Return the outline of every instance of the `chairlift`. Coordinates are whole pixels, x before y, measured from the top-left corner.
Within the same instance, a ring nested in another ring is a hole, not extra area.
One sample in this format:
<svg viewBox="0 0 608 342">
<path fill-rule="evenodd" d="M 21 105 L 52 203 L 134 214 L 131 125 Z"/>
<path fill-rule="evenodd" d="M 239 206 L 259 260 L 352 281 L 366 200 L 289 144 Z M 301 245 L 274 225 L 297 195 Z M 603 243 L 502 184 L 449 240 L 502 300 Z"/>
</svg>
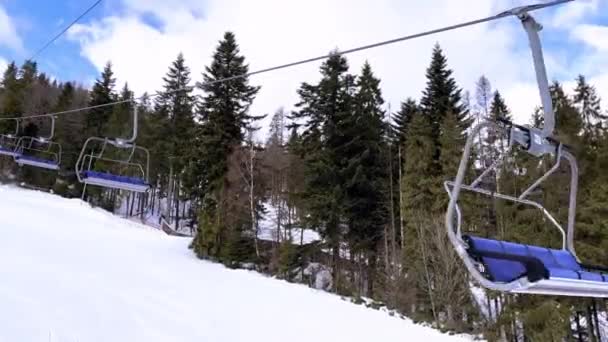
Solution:
<svg viewBox="0 0 608 342">
<path fill-rule="evenodd" d="M 584 297 L 608 297 L 608 268 L 584 265 L 577 257 L 574 246 L 574 238 L 578 177 L 578 168 L 576 159 L 568 147 L 551 137 L 555 125 L 553 109 L 540 41 L 538 33 L 542 28 L 528 12 L 531 7 L 523 7 L 514 10 L 510 14 L 515 15 L 520 19 L 527 33 L 532 53 L 539 90 L 543 107 L 544 123 L 542 128 L 516 125 L 506 121 L 495 122 L 489 121 L 483 122 L 474 127 L 468 136 L 455 180 L 444 182 L 445 188 L 449 196 L 449 202 L 445 218 L 448 237 L 465 266 L 475 281 L 485 288 L 499 292 Z M 462 233 L 462 215 L 458 202 L 461 190 L 471 191 L 486 196 L 537 208 L 560 234 L 562 239 L 561 248 L 556 249 L 479 237 Z M 507 155 L 515 149 L 526 152 L 535 157 L 540 158 L 550 156 L 554 158 L 554 166 L 519 196 L 506 195 L 482 188 L 482 179 L 502 164 Z M 568 218 L 566 230 L 541 203 L 530 199 L 530 195 L 552 174 L 557 171 L 562 161 L 568 162 L 570 173 Z M 509 136 L 508 148 L 470 184 L 463 184 L 476 136 L 485 129 L 493 129 Z"/>
<path fill-rule="evenodd" d="M 60 144 L 53 141 L 55 126 L 55 116 L 48 116 L 51 121 L 51 128 L 48 136 L 40 136 L 36 137 L 32 136 L 23 136 L 19 138 L 13 157 L 16 163 L 20 166 L 27 165 L 44 169 L 53 170 L 59 170 L 61 161 L 62 148 Z"/>
<path fill-rule="evenodd" d="M 16 150 L 18 145 L 19 137 L 18 138 L 19 130 L 19 123 L 20 119 L 13 119 L 16 124 L 14 133 L 0 134 L 0 155 L 4 155 L 12 157 L 15 157 L 17 154 Z"/>
<path fill-rule="evenodd" d="M 131 137 L 125 139 L 121 138 L 93 137 L 88 138 L 83 146 L 75 166 L 76 175 L 79 181 L 84 184 L 83 195 L 87 185 L 91 185 L 140 193 L 147 192 L 151 187 L 148 180 L 149 174 L 149 150 L 135 144 L 138 132 L 138 111 L 137 104 L 134 104 L 133 119 L 133 128 Z M 113 150 L 117 153 L 125 153 L 126 157 L 124 159 L 108 156 L 109 150 Z M 140 162 L 136 161 L 136 156 L 144 159 Z"/>
</svg>

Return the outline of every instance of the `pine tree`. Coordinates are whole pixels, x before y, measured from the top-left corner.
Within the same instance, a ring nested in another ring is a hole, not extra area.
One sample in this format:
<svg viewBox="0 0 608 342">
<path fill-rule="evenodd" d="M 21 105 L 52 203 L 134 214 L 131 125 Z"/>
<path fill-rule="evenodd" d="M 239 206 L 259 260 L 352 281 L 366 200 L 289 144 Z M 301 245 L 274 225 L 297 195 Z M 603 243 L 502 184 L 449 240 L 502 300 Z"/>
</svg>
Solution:
<svg viewBox="0 0 608 342">
<path fill-rule="evenodd" d="M 478 122 L 479 122 L 487 118 L 490 114 L 490 110 L 492 99 L 492 90 L 490 82 L 485 76 L 481 76 L 476 84 L 476 97 L 478 117 Z"/>
<path fill-rule="evenodd" d="M 105 135 L 111 137 L 121 137 L 121 138 L 130 136 L 132 132 L 132 112 L 133 104 L 132 102 L 122 102 L 122 101 L 126 101 L 133 100 L 133 93 L 129 88 L 126 82 L 118 95 L 116 99 L 122 103 L 113 106 L 111 115 L 105 125 Z"/>
<path fill-rule="evenodd" d="M 167 153 L 174 159 L 174 167 L 177 173 L 180 173 L 183 169 L 189 156 L 189 148 L 192 141 L 192 136 L 194 127 L 193 112 L 195 101 L 190 84 L 190 70 L 185 64 L 184 55 L 180 53 L 177 58 L 171 65 L 166 75 L 163 79 L 164 83 L 164 90 L 157 99 L 156 104 L 156 109 L 168 122 L 168 126 L 165 132 L 169 140 Z"/>
<path fill-rule="evenodd" d="M 18 69 L 15 63 L 11 62 L 3 74 L 1 86 L 1 100 L 0 115 L 3 117 L 18 117 L 22 115 L 22 101 L 20 95 L 20 89 L 18 79 Z M 13 132 L 15 123 L 4 120 L 0 122 L 0 127 L 3 132 Z"/>
<path fill-rule="evenodd" d="M 19 84 L 22 92 L 23 100 L 25 100 L 25 94 L 31 91 L 31 88 L 35 83 L 38 76 L 38 70 L 37 63 L 33 61 L 28 60 L 21 66 L 19 74 Z"/>
<path fill-rule="evenodd" d="M 594 131 L 596 127 L 602 127 L 604 122 L 608 117 L 601 113 L 600 99 L 597 94 L 596 88 L 588 83 L 583 75 L 579 75 L 576 80 L 577 84 L 575 91 L 573 101 L 579 111 L 582 115 L 584 123 L 584 127 L 586 131 L 595 133 Z"/>
<path fill-rule="evenodd" d="M 106 104 L 117 100 L 117 96 L 114 89 L 116 81 L 112 69 L 112 65 L 109 61 L 104 68 L 100 78 L 95 83 L 90 94 L 89 106 L 96 106 Z M 87 115 L 86 126 L 87 130 L 91 135 L 102 136 L 106 126 L 112 114 L 113 109 L 110 105 L 109 106 L 91 109 Z"/>
<path fill-rule="evenodd" d="M 383 100 L 380 88 L 380 80 L 375 77 L 369 64 L 365 63 L 356 84 L 357 90 L 354 96 L 354 110 L 352 115 L 347 118 L 347 128 L 344 132 L 345 146 L 340 149 L 342 155 L 347 158 L 343 174 L 345 182 L 345 217 L 349 226 L 348 239 L 351 244 L 351 252 L 355 253 L 360 252 L 366 254 L 369 264 L 367 277 L 368 281 L 367 294 L 372 296 L 374 288 L 376 262 L 379 244 L 384 234 L 384 230 L 389 223 L 388 207 L 389 203 L 387 196 L 388 188 L 387 164 L 388 164 L 385 136 L 386 128 L 384 122 Z M 395 238 L 395 232 L 386 238 L 394 244 Z"/>
<path fill-rule="evenodd" d="M 407 135 L 408 126 L 414 113 L 418 112 L 419 108 L 416 102 L 413 98 L 407 98 L 406 101 L 402 102 L 400 109 L 393 117 L 393 123 L 391 124 L 392 128 L 395 132 L 396 137 L 397 145 L 403 147 L 405 142 L 405 138 Z"/>
<path fill-rule="evenodd" d="M 458 88 L 452 75 L 453 71 L 448 68 L 447 63 L 447 59 L 444 55 L 442 50 L 437 43 L 433 49 L 431 62 L 426 72 L 427 83 L 420 101 L 420 105 L 423 113 L 429 118 L 433 134 L 433 139 L 437 144 L 440 133 L 440 125 L 445 115 L 449 112 L 454 114 L 462 131 L 466 130 L 470 124 L 470 120 L 468 117 L 468 112 L 462 102 L 462 90 Z M 437 152 L 434 157 L 439 157 Z"/>
<path fill-rule="evenodd" d="M 82 142 L 82 129 L 84 128 L 76 115 L 70 114 L 65 114 L 56 124 L 56 139 L 62 146 L 63 151 L 62 166 L 62 171 L 72 171 L 68 168 L 72 168 L 76 161 L 76 155 L 80 150 L 80 146 Z M 62 88 L 61 92 L 58 98 L 56 106 L 53 109 L 53 111 L 63 111 L 71 109 L 74 100 L 75 90 L 71 82 L 67 82 Z"/>
<path fill-rule="evenodd" d="M 199 257 L 231 254 L 222 251 L 222 243 L 228 235 L 232 235 L 237 227 L 227 227 L 226 193 L 228 186 L 225 176 L 228 170 L 228 157 L 243 141 L 247 130 L 251 130 L 253 121 L 259 118 L 250 115 L 249 108 L 260 88 L 256 86 L 251 86 L 247 77 L 237 77 L 229 81 L 221 82 L 216 81 L 226 78 L 244 75 L 248 72 L 248 66 L 245 62 L 245 57 L 241 55 L 233 33 L 227 31 L 216 49 L 211 65 L 206 68 L 203 77 L 204 81 L 199 87 L 205 93 L 198 111 L 202 124 L 195 137 L 197 146 L 194 150 L 197 161 L 190 166 L 190 178 L 198 196 L 202 197 L 202 207 L 199 214 L 199 229 L 193 241 L 194 250 Z"/>
<path fill-rule="evenodd" d="M 344 186 L 341 176 L 347 161 L 346 154 L 341 150 L 345 145 L 348 139 L 344 136 L 348 126 L 349 118 L 353 110 L 353 97 L 355 89 L 355 77 L 348 73 L 348 64 L 345 57 L 334 54 L 321 65 L 321 79 L 318 84 L 313 85 L 305 83 L 297 90 L 301 100 L 295 105 L 299 110 L 293 114 L 293 118 L 298 120 L 305 119 L 301 140 L 305 166 L 305 175 L 306 183 L 303 197 L 307 213 L 306 222 L 308 226 L 318 230 L 327 241 L 332 250 L 334 286 L 337 290 L 340 286 L 339 246 L 342 239 L 342 233 L 340 224 L 344 210 Z"/>
<path fill-rule="evenodd" d="M 248 78 L 242 77 L 225 82 L 214 83 L 220 79 L 247 74 L 249 69 L 244 57 L 240 55 L 240 51 L 233 33 L 227 32 L 217 48 L 212 64 L 205 69 L 206 71 L 203 75 L 203 83 L 199 86 L 205 93 L 200 112 L 204 121 L 216 121 L 220 124 L 226 138 L 227 142 L 239 142 L 243 141 L 247 130 L 251 128 L 252 123 L 260 117 L 250 115 L 249 108 L 260 88 L 261 87 L 249 85 Z"/>
<path fill-rule="evenodd" d="M 433 207 L 436 202 L 437 186 L 436 177 L 431 176 L 436 170 L 436 164 L 433 159 L 433 155 L 436 148 L 433 138 L 432 127 L 427 116 L 419 112 L 414 114 L 410 123 L 404 151 L 407 157 L 403 166 L 402 193 L 403 201 L 401 212 L 405 218 L 405 229 L 404 238 L 405 242 L 402 259 L 405 280 L 401 290 L 405 292 L 404 297 L 409 298 L 409 302 L 402 303 L 403 308 L 407 308 L 420 303 L 429 304 L 428 287 L 428 271 L 426 267 L 426 261 L 423 254 L 424 250 L 422 235 L 419 229 L 423 224 L 423 218 L 430 216 L 429 208 Z"/>
<path fill-rule="evenodd" d="M 439 164 L 443 173 L 442 180 L 450 180 L 455 179 L 457 174 L 459 165 L 462 155 L 465 139 L 454 114 L 449 111 L 444 118 L 441 127 L 441 133 L 439 139 L 440 155 Z M 444 196 L 444 190 L 439 187 L 435 189 L 440 192 L 436 195 L 443 200 L 436 201 L 439 205 L 436 209 L 440 212 L 446 211 L 448 201 L 446 196 Z"/>
<path fill-rule="evenodd" d="M 499 91 L 495 91 L 490 107 L 490 119 L 495 121 L 502 120 L 512 121 L 511 114 L 502 96 Z"/>
<path fill-rule="evenodd" d="M 192 189 L 194 185 L 189 178 L 186 168 L 193 156 L 191 149 L 195 127 L 194 116 L 195 98 L 192 94 L 193 89 L 190 84 L 190 70 L 187 66 L 183 54 L 179 53 L 176 60 L 172 62 L 167 73 L 163 79 L 164 83 L 163 88 L 155 103 L 155 113 L 157 124 L 153 149 L 162 161 L 158 164 L 160 168 L 160 189 L 167 192 L 168 208 L 173 208 L 174 226 L 179 227 L 180 217 L 180 202 L 193 193 Z"/>
</svg>

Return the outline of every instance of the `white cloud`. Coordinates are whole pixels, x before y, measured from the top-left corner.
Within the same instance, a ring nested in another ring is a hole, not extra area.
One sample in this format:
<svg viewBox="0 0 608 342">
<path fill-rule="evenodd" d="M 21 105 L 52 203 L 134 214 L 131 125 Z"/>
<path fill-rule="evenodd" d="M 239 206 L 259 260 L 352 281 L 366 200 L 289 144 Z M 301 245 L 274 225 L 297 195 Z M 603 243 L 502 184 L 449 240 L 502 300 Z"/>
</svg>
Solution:
<svg viewBox="0 0 608 342">
<path fill-rule="evenodd" d="M 608 26 L 604 26 L 588 24 L 581 24 L 571 31 L 571 36 L 583 44 L 584 48 L 572 64 L 579 70 L 578 72 L 587 76 L 589 82 L 597 88 L 598 92 L 603 98 L 604 108 L 608 107 Z"/>
<path fill-rule="evenodd" d="M 608 51 L 608 26 L 604 26 L 588 24 L 583 24 L 576 27 L 572 32 L 572 37 L 584 43 L 597 50 L 604 52 Z"/>
<path fill-rule="evenodd" d="M 579 0 L 575 2 L 560 6 L 550 23 L 551 26 L 556 28 L 572 26 L 581 22 L 587 16 L 597 13 L 600 5 L 600 0 Z"/>
<path fill-rule="evenodd" d="M 377 0 L 371 4 L 368 0 L 299 1 L 261 0 L 257 1 L 237 0 L 177 0 L 170 3 L 159 0 L 122 0 L 125 7 L 124 13 L 89 24 L 76 26 L 68 36 L 81 42 L 82 54 L 101 70 L 106 61 L 112 60 L 116 74 L 121 82 L 127 81 L 139 93 L 161 89 L 162 77 L 178 52 L 183 51 L 195 81 L 201 79 L 200 73 L 209 62 L 215 46 L 226 30 L 234 31 L 251 71 L 326 53 L 335 48 L 344 49 L 491 15 L 514 4 L 504 0 L 470 0 L 465 7 L 458 1 L 444 0 L 411 1 Z M 507 18 L 491 25 L 486 24 L 348 55 L 352 72 L 358 72 L 363 62 L 369 60 L 376 74 L 381 78 L 385 99 L 395 108 L 408 96 L 418 98 L 425 82 L 425 70 L 429 62 L 433 43 L 440 42 L 459 85 L 472 91 L 479 76 L 485 74 L 495 87 L 503 92 L 518 122 L 527 122 L 534 107 L 540 104 L 525 33 L 516 18 Z M 280 106 L 291 107 L 297 100 L 296 90 L 303 81 L 317 81 L 319 62 L 251 77 L 252 84 L 263 85 L 252 110 L 258 113 L 271 113 Z M 561 59 L 546 52 L 549 73 L 567 69 Z M 162 25 L 155 29 L 143 21 L 142 14 L 153 16 Z M 543 35 L 552 35 L 551 30 L 546 28 Z M 578 14 L 567 18 L 573 20 L 582 16 Z"/>
<path fill-rule="evenodd" d="M 23 42 L 18 34 L 13 21 L 4 8 L 0 4 L 0 46 L 5 46 L 21 54 L 24 51 Z"/>
<path fill-rule="evenodd" d="M 3 79 L 3 75 L 8 65 L 8 62 L 4 59 L 1 56 L 0 58 L 0 83 Z"/>
</svg>

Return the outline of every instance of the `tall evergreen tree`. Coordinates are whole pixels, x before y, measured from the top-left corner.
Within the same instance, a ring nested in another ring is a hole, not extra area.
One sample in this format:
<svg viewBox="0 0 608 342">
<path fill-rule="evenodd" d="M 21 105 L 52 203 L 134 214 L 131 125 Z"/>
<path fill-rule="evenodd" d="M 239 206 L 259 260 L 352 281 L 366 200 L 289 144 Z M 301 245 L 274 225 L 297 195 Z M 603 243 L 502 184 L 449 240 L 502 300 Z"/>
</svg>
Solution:
<svg viewBox="0 0 608 342">
<path fill-rule="evenodd" d="M 338 289 L 340 285 L 339 277 L 340 271 L 339 258 L 340 243 L 342 239 L 341 221 L 344 213 L 344 185 L 341 178 L 343 170 L 347 162 L 346 154 L 341 150 L 345 145 L 346 141 L 345 134 L 353 107 L 353 97 L 355 89 L 355 77 L 348 73 L 348 64 L 345 57 L 334 54 L 321 65 L 321 79 L 318 84 L 303 84 L 298 91 L 300 102 L 296 105 L 299 110 L 292 115 L 296 119 L 305 119 L 304 127 L 301 139 L 306 166 L 305 173 L 306 184 L 303 196 L 307 212 L 306 223 L 311 227 L 320 231 L 332 249 L 334 283 Z"/>
<path fill-rule="evenodd" d="M 429 121 L 429 117 L 417 111 L 413 116 L 408 129 L 404 151 L 407 157 L 403 166 L 402 193 L 403 200 L 401 212 L 405 218 L 404 247 L 402 261 L 406 283 L 402 289 L 408 293 L 407 297 L 414 298 L 408 303 L 404 303 L 405 307 L 423 303 L 428 304 L 427 277 L 423 255 L 422 234 L 418 231 L 422 223 L 422 219 L 431 215 L 428 209 L 433 207 L 436 199 L 437 190 L 436 177 L 432 176 L 435 172 L 436 164 L 432 158 L 436 148 L 433 138 L 432 127 Z"/>
<path fill-rule="evenodd" d="M 252 122 L 257 119 L 249 113 L 249 108 L 260 88 L 250 85 L 247 77 L 239 77 L 223 82 L 216 82 L 222 79 L 246 74 L 249 68 L 240 52 L 234 33 L 226 32 L 216 48 L 211 65 L 206 67 L 203 77 L 204 82 L 199 85 L 204 94 L 198 113 L 203 123 L 197 133 L 195 154 L 197 161 L 190 166 L 190 177 L 198 196 L 203 197 L 202 206 L 199 216 L 199 227 L 192 245 L 198 256 L 216 256 L 222 254 L 222 245 L 228 235 L 230 229 L 236 228 L 227 226 L 226 198 L 227 182 L 225 176 L 228 170 L 228 157 L 243 142 L 246 132 L 252 128 Z"/>
<path fill-rule="evenodd" d="M 433 134 L 433 140 L 437 143 L 440 133 L 440 129 L 441 123 L 445 115 L 449 112 L 453 113 L 464 132 L 470 124 L 470 120 L 468 116 L 468 111 L 462 103 L 462 91 L 457 85 L 452 75 L 453 71 L 447 67 L 447 60 L 440 46 L 436 44 L 432 52 L 432 57 L 431 62 L 426 72 L 427 83 L 420 101 L 420 105 L 424 114 L 429 117 L 430 122 Z M 436 159 L 439 155 L 436 153 Z"/>
<path fill-rule="evenodd" d="M 22 115 L 23 111 L 22 100 L 20 96 L 20 89 L 18 79 L 18 68 L 14 62 L 11 62 L 3 74 L 1 86 L 1 98 L 0 115 L 3 117 L 18 117 Z M 9 130 L 14 130 L 15 122 L 0 121 L 0 126 L 3 132 Z"/>
<path fill-rule="evenodd" d="M 345 218 L 349 224 L 348 239 L 351 243 L 351 251 L 366 253 L 369 264 L 367 277 L 368 281 L 367 292 L 370 296 L 373 292 L 378 245 L 383 236 L 383 232 L 389 221 L 388 209 L 389 203 L 387 196 L 388 188 L 388 180 L 387 167 L 388 163 L 385 136 L 386 129 L 384 121 L 383 99 L 380 88 L 380 80 L 375 77 L 369 64 L 365 63 L 356 84 L 357 89 L 354 98 L 354 110 L 352 115 L 347 118 L 347 129 L 343 132 L 346 143 L 344 147 L 340 149 L 347 159 L 343 174 L 345 182 Z M 394 231 L 392 235 L 386 238 L 390 241 L 395 241 Z"/>
<path fill-rule="evenodd" d="M 395 132 L 397 142 L 398 146 L 403 147 L 407 134 L 408 126 L 414 113 L 419 111 L 418 105 L 413 98 L 409 97 L 405 101 L 401 103 L 400 110 L 396 112 L 393 118 L 392 128 Z"/>
<path fill-rule="evenodd" d="M 100 78 L 95 83 L 90 94 L 89 102 L 89 106 L 96 106 L 106 104 L 117 100 L 117 95 L 114 88 L 116 81 L 112 69 L 112 65 L 109 61 L 105 66 Z M 86 127 L 88 132 L 93 135 L 102 136 L 104 132 L 107 123 L 108 123 L 113 111 L 111 105 L 90 110 L 86 117 Z"/>
<path fill-rule="evenodd" d="M 575 90 L 573 101 L 583 118 L 585 130 L 589 132 L 594 131 L 596 127 L 603 127 L 604 120 L 608 119 L 608 116 L 602 114 L 600 103 L 600 99 L 597 93 L 596 88 L 588 83 L 583 75 L 579 75 L 576 80 L 577 84 Z"/>
<path fill-rule="evenodd" d="M 164 84 L 164 88 L 156 102 L 156 110 L 169 122 L 164 132 L 168 144 L 166 153 L 174 159 L 174 167 L 177 173 L 182 171 L 188 158 L 194 127 L 193 111 L 195 104 L 195 99 L 192 93 L 193 89 L 190 85 L 191 80 L 190 75 L 190 69 L 186 66 L 184 56 L 180 53 L 177 58 L 171 65 L 165 77 L 163 77 Z"/>
<path fill-rule="evenodd" d="M 107 136 L 118 137 L 126 137 L 131 135 L 132 129 L 132 116 L 133 102 L 123 102 L 121 101 L 125 101 L 133 100 L 134 95 L 126 82 L 118 95 L 116 99 L 122 102 L 116 105 L 112 107 L 112 113 L 105 125 L 105 133 Z"/>
</svg>

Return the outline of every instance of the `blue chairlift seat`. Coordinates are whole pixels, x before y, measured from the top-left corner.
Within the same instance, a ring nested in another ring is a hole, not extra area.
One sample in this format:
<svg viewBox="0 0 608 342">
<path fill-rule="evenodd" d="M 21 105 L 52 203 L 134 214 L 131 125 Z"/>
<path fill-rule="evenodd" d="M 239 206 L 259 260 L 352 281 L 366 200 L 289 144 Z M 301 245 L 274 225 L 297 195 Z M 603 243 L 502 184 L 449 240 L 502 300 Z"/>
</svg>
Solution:
<svg viewBox="0 0 608 342">
<path fill-rule="evenodd" d="M 85 184 L 97 185 L 116 189 L 120 189 L 138 192 L 146 192 L 151 186 L 144 179 L 137 177 L 132 177 L 112 174 L 108 173 L 93 171 L 83 171 L 81 175 Z"/>
<path fill-rule="evenodd" d="M 19 153 L 14 151 L 14 149 L 11 149 L 4 146 L 0 145 L 0 153 L 1 155 L 5 155 L 14 157 L 18 155 L 19 155 Z"/>
<path fill-rule="evenodd" d="M 51 160 L 32 156 L 28 155 L 18 154 L 14 156 L 16 162 L 20 165 L 28 165 L 46 169 L 57 170 L 59 169 L 59 163 L 55 160 Z"/>
<path fill-rule="evenodd" d="M 514 243 L 464 235 L 463 239 L 468 245 L 468 254 L 483 265 L 483 274 L 491 281 L 499 283 L 508 283 L 523 280 L 532 287 L 536 284 L 548 291 L 557 291 L 568 288 L 586 288 L 591 292 L 604 293 L 608 292 L 608 269 L 593 268 L 580 264 L 569 251 Z"/>
</svg>

